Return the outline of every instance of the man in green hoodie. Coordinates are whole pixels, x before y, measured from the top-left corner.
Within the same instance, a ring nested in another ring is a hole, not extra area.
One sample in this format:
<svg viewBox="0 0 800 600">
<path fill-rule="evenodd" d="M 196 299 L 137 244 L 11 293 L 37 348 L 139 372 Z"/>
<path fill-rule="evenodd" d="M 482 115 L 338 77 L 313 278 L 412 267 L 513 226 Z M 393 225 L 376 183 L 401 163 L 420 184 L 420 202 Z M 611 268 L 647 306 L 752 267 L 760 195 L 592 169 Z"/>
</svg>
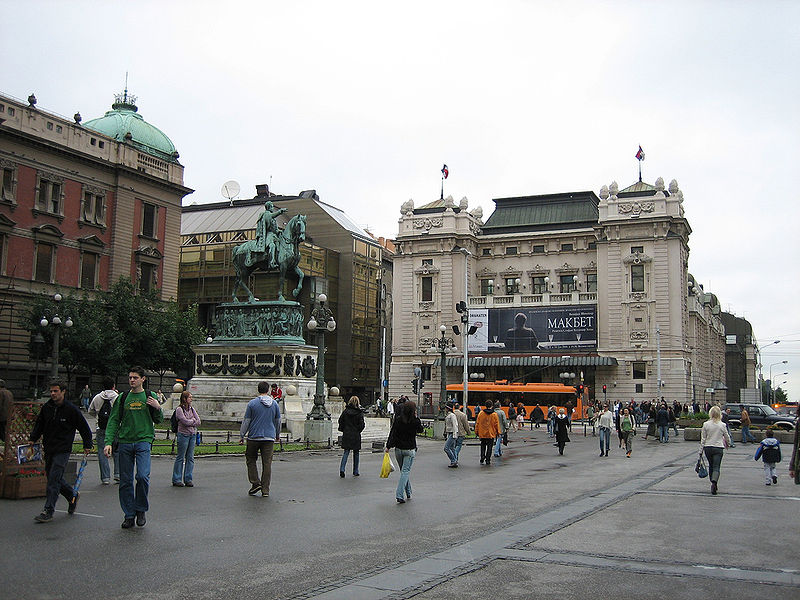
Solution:
<svg viewBox="0 0 800 600">
<path fill-rule="evenodd" d="M 151 463 L 151 447 L 154 437 L 154 423 L 163 422 L 163 412 L 156 396 L 145 391 L 143 387 L 145 380 L 144 370 L 140 367 L 132 367 L 129 372 L 130 391 L 122 393 L 114 403 L 106 428 L 104 452 L 107 458 L 112 456 L 112 443 L 116 436 L 119 440 L 118 456 L 120 481 L 119 490 L 120 505 L 124 513 L 124 520 L 121 526 L 126 529 L 133 527 L 135 521 L 139 527 L 144 527 L 146 523 L 145 514 L 149 507 L 148 498 Z M 134 489 L 134 463 L 136 467 L 136 481 Z"/>
</svg>

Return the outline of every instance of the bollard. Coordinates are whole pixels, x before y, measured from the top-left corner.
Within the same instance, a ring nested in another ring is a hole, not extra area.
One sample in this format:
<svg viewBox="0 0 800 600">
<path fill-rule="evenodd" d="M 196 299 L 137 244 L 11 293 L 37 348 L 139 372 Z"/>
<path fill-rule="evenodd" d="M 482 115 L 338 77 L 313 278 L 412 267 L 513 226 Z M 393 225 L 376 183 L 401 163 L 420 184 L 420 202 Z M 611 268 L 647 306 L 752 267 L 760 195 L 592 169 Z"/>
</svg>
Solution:
<svg viewBox="0 0 800 600">
<path fill-rule="evenodd" d="M 229 429 L 227 432 L 227 443 L 230 443 L 231 439 L 231 433 Z"/>
<path fill-rule="evenodd" d="M 215 445 L 216 447 L 216 452 L 218 455 L 219 451 L 219 441 L 216 441 Z"/>
</svg>

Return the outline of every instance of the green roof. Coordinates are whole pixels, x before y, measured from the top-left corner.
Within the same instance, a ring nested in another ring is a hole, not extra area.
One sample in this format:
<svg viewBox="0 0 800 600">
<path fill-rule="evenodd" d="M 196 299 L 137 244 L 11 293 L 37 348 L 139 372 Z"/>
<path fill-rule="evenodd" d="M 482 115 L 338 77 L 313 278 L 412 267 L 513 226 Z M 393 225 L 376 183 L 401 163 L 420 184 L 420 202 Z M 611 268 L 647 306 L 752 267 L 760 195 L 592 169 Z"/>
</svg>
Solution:
<svg viewBox="0 0 800 600">
<path fill-rule="evenodd" d="M 173 143 L 164 133 L 154 126 L 146 122 L 138 113 L 138 109 L 135 103 L 136 98 L 128 94 L 126 89 L 123 94 L 117 95 L 111 110 L 102 117 L 88 121 L 83 125 L 88 129 L 92 130 L 121 142 L 130 143 L 143 152 L 170 162 L 177 162 L 178 154 Z"/>
<path fill-rule="evenodd" d="M 590 227 L 597 223 L 599 216 L 598 209 L 599 199 L 592 191 L 496 199 L 495 198 L 496 209 L 483 226 L 484 233 L 497 233 L 557 229 L 569 229 Z"/>
</svg>

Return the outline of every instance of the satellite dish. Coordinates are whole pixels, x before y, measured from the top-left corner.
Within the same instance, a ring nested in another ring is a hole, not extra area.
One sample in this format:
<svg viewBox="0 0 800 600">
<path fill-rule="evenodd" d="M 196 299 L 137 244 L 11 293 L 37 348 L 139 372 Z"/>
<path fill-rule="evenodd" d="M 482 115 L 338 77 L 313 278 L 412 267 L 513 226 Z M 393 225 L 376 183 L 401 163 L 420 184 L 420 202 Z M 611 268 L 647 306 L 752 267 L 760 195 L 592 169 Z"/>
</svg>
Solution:
<svg viewBox="0 0 800 600">
<path fill-rule="evenodd" d="M 236 180 L 231 180 L 224 183 L 221 189 L 221 195 L 229 200 L 233 200 L 240 192 L 240 185 Z"/>
</svg>

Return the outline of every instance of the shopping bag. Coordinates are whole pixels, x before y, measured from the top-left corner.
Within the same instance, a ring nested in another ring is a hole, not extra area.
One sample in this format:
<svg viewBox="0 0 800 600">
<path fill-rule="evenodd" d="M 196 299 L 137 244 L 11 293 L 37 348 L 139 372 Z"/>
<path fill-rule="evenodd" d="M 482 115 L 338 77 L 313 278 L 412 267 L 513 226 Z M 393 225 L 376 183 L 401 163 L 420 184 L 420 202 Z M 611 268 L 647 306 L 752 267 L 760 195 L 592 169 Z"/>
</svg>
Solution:
<svg viewBox="0 0 800 600">
<path fill-rule="evenodd" d="M 388 478 L 391 471 L 391 460 L 388 452 L 385 451 L 380 472 L 380 478 Z"/>
<path fill-rule="evenodd" d="M 73 496 L 77 496 L 80 486 L 82 482 L 84 471 L 87 465 L 87 460 L 85 454 L 80 465 L 75 484 L 73 487 Z"/>
<path fill-rule="evenodd" d="M 389 459 L 390 467 L 390 472 L 393 472 L 397 470 L 397 467 L 390 455 Z"/>
</svg>

